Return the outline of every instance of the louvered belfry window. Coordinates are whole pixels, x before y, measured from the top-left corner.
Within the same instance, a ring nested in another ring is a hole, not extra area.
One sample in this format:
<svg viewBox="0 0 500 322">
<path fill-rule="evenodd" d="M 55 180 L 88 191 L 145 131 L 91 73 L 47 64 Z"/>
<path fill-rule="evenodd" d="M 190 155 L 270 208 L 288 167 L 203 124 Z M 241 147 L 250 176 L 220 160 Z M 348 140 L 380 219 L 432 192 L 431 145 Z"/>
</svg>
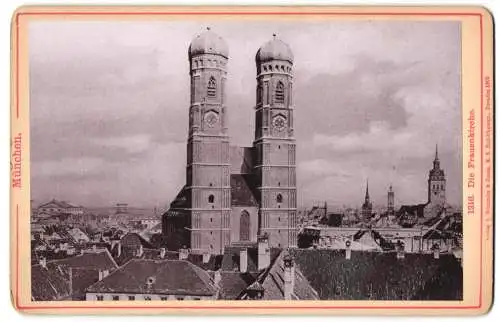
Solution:
<svg viewBox="0 0 500 322">
<path fill-rule="evenodd" d="M 275 99 L 277 103 L 284 103 L 284 86 L 282 82 L 280 80 L 277 85 L 275 95 Z"/>
<path fill-rule="evenodd" d="M 208 83 L 207 92 L 207 96 L 210 97 L 215 97 L 216 95 L 216 82 L 214 77 L 211 77 Z"/>
</svg>

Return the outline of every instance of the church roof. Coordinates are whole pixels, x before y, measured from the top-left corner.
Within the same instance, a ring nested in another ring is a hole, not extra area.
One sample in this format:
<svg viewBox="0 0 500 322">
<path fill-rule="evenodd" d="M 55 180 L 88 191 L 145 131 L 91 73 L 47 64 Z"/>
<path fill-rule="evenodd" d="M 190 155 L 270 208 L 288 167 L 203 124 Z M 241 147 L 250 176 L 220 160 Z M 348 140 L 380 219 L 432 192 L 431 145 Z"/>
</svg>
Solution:
<svg viewBox="0 0 500 322">
<path fill-rule="evenodd" d="M 276 37 L 274 34 L 272 39 L 260 47 L 256 54 L 256 64 L 261 63 L 273 60 L 278 60 L 287 61 L 293 63 L 294 58 L 293 53 L 289 45 L 284 42 Z"/>
<path fill-rule="evenodd" d="M 207 30 L 203 32 L 197 36 L 193 39 L 189 48 L 189 56 L 190 58 L 197 55 L 207 54 L 211 54 L 220 55 L 228 59 L 229 53 L 228 47 L 224 39 L 212 31 L 208 27 Z"/>
<path fill-rule="evenodd" d="M 255 192 L 256 191 L 257 179 L 256 175 L 246 174 L 231 174 L 230 180 L 231 184 L 231 206 L 247 206 L 258 207 L 258 204 Z"/>
<path fill-rule="evenodd" d="M 180 209 L 189 207 L 188 200 L 188 193 L 187 186 L 183 186 L 183 187 L 179 192 L 174 200 L 174 201 L 171 202 L 170 207 L 169 211 L 171 211 L 170 209 L 174 208 L 180 208 Z"/>
</svg>

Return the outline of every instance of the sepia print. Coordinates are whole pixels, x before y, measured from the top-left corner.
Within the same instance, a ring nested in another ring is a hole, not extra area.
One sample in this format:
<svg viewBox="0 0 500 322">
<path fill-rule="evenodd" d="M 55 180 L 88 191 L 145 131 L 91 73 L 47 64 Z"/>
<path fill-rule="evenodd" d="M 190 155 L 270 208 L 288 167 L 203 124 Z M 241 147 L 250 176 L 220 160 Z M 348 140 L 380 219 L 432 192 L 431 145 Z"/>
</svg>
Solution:
<svg viewBox="0 0 500 322">
<path fill-rule="evenodd" d="M 30 19 L 25 28 L 29 122 L 29 134 L 13 130 L 13 190 L 29 186 L 29 299 L 33 303 L 71 301 L 97 305 L 114 302 L 132 306 L 149 300 L 158 307 L 189 301 L 348 301 L 438 303 L 450 308 L 478 295 L 465 296 L 464 259 L 467 238 L 480 238 L 472 233 L 465 238 L 466 216 L 473 217 L 479 197 L 470 206 L 463 164 L 475 163 L 474 140 L 469 154 L 471 114 L 464 108 L 463 22 L 451 19 L 390 19 L 278 19 L 272 16 L 244 20 L 211 17 L 173 19 Z M 20 159 L 29 143 L 29 178 L 22 177 Z M 473 111 L 472 122 L 483 122 Z"/>
</svg>

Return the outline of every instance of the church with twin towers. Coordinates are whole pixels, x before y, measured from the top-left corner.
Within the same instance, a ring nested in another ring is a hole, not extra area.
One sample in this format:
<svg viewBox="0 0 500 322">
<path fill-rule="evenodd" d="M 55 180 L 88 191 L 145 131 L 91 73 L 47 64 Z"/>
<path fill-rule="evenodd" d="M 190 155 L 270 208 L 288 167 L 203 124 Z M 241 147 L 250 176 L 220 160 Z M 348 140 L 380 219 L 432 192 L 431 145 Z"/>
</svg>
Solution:
<svg viewBox="0 0 500 322">
<path fill-rule="evenodd" d="M 227 71 L 227 64 L 230 57 L 227 42 L 208 28 L 192 40 L 188 50 L 190 84 L 189 123 L 187 142 L 186 182 L 162 218 L 162 231 L 167 247 L 172 250 L 187 248 L 194 253 L 222 254 L 225 247 L 232 245 L 250 246 L 264 243 L 271 247 L 283 248 L 296 247 L 297 237 L 296 143 L 294 138 L 293 99 L 293 54 L 289 46 L 275 35 L 258 49 L 255 56 L 256 71 L 255 132 L 252 147 L 231 146 L 228 134 L 228 114 L 233 112 L 226 100 Z"/>
</svg>

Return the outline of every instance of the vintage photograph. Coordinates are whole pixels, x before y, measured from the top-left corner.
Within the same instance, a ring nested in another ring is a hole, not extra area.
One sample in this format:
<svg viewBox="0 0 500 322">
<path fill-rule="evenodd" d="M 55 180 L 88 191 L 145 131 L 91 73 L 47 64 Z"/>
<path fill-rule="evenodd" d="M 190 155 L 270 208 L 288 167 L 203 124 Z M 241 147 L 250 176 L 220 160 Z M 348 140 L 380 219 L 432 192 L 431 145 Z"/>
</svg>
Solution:
<svg viewBox="0 0 500 322">
<path fill-rule="evenodd" d="M 412 301 L 461 301 L 463 297 L 463 156 L 461 23 L 453 20 L 381 19 L 262 19 L 139 20 L 40 20 L 28 22 L 30 183 L 31 215 L 31 301 L 36 301 L 331 300 Z"/>
</svg>

